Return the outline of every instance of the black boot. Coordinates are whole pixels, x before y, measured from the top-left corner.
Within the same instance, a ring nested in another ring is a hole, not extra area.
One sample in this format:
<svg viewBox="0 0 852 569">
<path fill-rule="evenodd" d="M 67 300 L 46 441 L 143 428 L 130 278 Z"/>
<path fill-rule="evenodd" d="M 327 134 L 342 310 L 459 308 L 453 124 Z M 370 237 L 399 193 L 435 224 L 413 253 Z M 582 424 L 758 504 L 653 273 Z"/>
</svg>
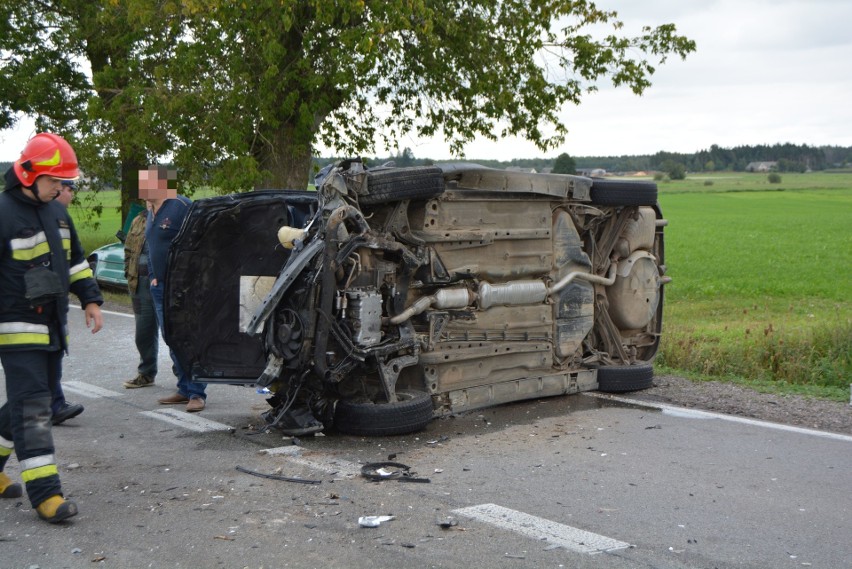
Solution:
<svg viewBox="0 0 852 569">
<path fill-rule="evenodd" d="M 56 413 L 53 414 L 52 419 L 52 425 L 58 425 L 67 420 L 75 417 L 83 412 L 84 408 L 82 404 L 76 404 L 65 402 Z"/>
</svg>

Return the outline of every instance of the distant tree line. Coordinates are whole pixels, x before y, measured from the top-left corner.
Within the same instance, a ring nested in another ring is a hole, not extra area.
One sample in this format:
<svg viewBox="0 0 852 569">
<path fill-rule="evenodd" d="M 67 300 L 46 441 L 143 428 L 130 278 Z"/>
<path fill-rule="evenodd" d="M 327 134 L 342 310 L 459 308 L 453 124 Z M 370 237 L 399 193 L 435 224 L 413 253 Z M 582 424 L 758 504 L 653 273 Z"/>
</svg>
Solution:
<svg viewBox="0 0 852 569">
<path fill-rule="evenodd" d="M 750 162 L 777 162 L 777 170 L 783 172 L 801 172 L 848 166 L 852 164 L 852 147 L 794 145 L 788 143 L 772 145 L 740 146 L 732 148 L 723 148 L 714 144 L 708 149 L 693 153 L 676 153 L 661 151 L 653 155 L 639 156 L 597 157 L 575 157 L 579 169 L 592 168 L 602 168 L 612 172 L 623 171 L 667 171 L 674 164 L 682 165 L 689 172 L 736 171 L 745 171 Z"/>
<path fill-rule="evenodd" d="M 565 172 L 572 167 L 579 170 L 603 169 L 609 172 L 659 171 L 676 173 L 676 178 L 683 172 L 742 171 L 752 162 L 777 162 L 776 170 L 780 172 L 797 172 L 814 171 L 852 166 L 852 147 L 794 145 L 788 143 L 772 145 L 740 146 L 732 148 L 724 148 L 713 144 L 709 149 L 690 154 L 660 151 L 653 155 L 611 156 L 570 156 L 564 153 L 556 157 L 511 160 L 505 161 L 472 158 L 468 160 L 484 166 L 497 168 L 516 167 L 524 169 L 533 169 L 539 172 L 550 171 Z M 415 158 L 411 149 L 407 148 L 395 155 L 383 158 L 374 158 L 369 161 L 374 164 L 392 161 L 398 166 L 427 165 L 436 162 L 428 158 Z M 321 164 L 328 163 L 331 159 L 320 159 Z"/>
<path fill-rule="evenodd" d="M 580 156 L 572 157 L 565 153 L 556 157 L 524 159 L 515 159 L 506 161 L 472 158 L 467 160 L 488 167 L 502 169 L 513 167 L 540 172 L 551 172 L 565 173 L 575 170 L 603 169 L 610 172 L 662 171 L 678 179 L 687 172 L 744 171 L 749 163 L 767 161 L 777 162 L 777 172 L 795 172 L 816 171 L 834 168 L 852 167 L 852 147 L 795 145 L 787 143 L 774 145 L 740 146 L 728 149 L 713 145 L 710 149 L 691 154 L 660 151 L 653 155 L 615 156 Z M 370 165 L 375 166 L 391 162 L 400 167 L 428 165 L 443 161 L 426 158 L 417 158 L 409 147 L 391 156 L 363 158 Z M 314 157 L 313 162 L 313 172 L 318 171 L 323 166 L 344 157 Z M 0 174 L 12 166 L 10 162 L 0 162 Z"/>
</svg>

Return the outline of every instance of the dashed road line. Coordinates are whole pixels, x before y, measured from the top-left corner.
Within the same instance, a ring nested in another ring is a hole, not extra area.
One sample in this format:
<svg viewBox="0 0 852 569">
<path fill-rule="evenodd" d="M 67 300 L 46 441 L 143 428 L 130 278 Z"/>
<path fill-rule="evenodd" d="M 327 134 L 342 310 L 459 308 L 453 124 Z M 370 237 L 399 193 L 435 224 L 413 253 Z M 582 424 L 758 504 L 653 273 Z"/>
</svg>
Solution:
<svg viewBox="0 0 852 569">
<path fill-rule="evenodd" d="M 836 433 L 759 420 L 713 412 L 679 407 L 659 403 L 614 396 L 608 394 L 589 392 L 585 392 L 584 395 L 618 402 L 636 406 L 658 409 L 669 415 L 685 418 L 702 419 L 716 419 L 766 428 L 848 442 L 852 442 L 852 436 Z"/>
<path fill-rule="evenodd" d="M 96 386 L 88 383 L 76 381 L 62 381 L 62 385 L 63 389 L 73 392 L 74 394 L 93 399 L 109 397 L 118 397 L 122 395 L 121 393 Z"/>
<path fill-rule="evenodd" d="M 140 414 L 159 420 L 193 431 L 202 433 L 207 432 L 227 431 L 231 432 L 236 431 L 234 427 L 175 409 L 163 409 L 152 411 L 145 411 Z"/>
<path fill-rule="evenodd" d="M 560 547 L 577 553 L 594 554 L 633 547 L 628 543 L 549 520 L 493 504 L 483 504 L 454 510 L 454 514 L 478 520 L 506 530 L 511 531 L 536 540 L 544 540 L 553 546 Z M 353 477 L 360 475 L 360 465 L 344 460 L 328 457 L 305 457 L 302 448 L 295 446 L 286 446 L 261 450 L 261 454 L 280 456 L 289 462 L 331 474 Z"/>
<path fill-rule="evenodd" d="M 129 318 L 135 318 L 135 315 L 132 313 L 126 313 L 107 310 L 101 310 L 101 313 Z M 79 305 L 69 304 L 69 308 L 81 308 Z"/>
<path fill-rule="evenodd" d="M 503 529 L 514 532 L 533 539 L 546 541 L 555 546 L 560 546 L 575 553 L 594 554 L 632 547 L 628 543 L 563 524 L 493 504 L 482 504 L 474 506 L 453 510 L 455 514 L 478 520 Z"/>
<path fill-rule="evenodd" d="M 152 411 L 144 411 L 140 414 L 178 426 L 199 433 L 227 431 L 232 432 L 236 429 L 229 425 L 211 420 L 176 409 L 160 409 Z M 77 395 L 93 399 L 104 398 L 114 398 L 121 397 L 123 393 L 102 388 L 88 383 L 76 381 L 63 381 L 63 389 Z"/>
<path fill-rule="evenodd" d="M 302 456 L 301 448 L 295 446 L 286 446 L 262 450 L 261 454 L 280 456 L 284 457 L 288 461 L 303 466 L 331 474 L 347 477 L 355 477 L 360 475 L 360 465 L 345 460 L 329 457 L 324 460 L 316 460 Z"/>
</svg>

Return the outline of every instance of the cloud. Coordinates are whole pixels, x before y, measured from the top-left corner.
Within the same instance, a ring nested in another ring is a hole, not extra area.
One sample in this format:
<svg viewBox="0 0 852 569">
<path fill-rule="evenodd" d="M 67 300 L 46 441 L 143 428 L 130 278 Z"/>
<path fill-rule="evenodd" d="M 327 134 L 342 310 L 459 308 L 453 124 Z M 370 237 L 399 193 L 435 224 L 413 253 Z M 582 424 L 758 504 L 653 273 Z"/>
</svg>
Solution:
<svg viewBox="0 0 852 569">
<path fill-rule="evenodd" d="M 617 11 L 625 23 L 625 33 L 640 33 L 642 25 L 676 24 L 679 33 L 697 41 L 697 50 L 684 61 L 672 57 L 652 76 L 652 87 L 640 98 L 622 88 L 614 89 L 604 81 L 599 92 L 586 97 L 580 106 L 566 108 L 561 115 L 570 132 L 565 145 L 546 154 L 524 140 L 481 141 L 468 145 L 466 155 L 472 159 L 491 157 L 504 160 L 547 155 L 555 156 L 564 151 L 577 155 L 651 154 L 659 151 L 694 152 L 716 144 L 727 147 L 750 144 L 794 143 L 799 144 L 852 146 L 852 106 L 847 102 L 852 89 L 852 35 L 848 30 L 852 17 L 852 3 L 847 0 L 706 0 L 597 0 L 599 8 Z M 400 148 L 411 147 L 416 157 L 450 158 L 448 146 L 440 140 L 408 140 L 400 141 Z M 31 126 L 14 134 L 0 133 L 0 159 L 15 159 L 32 130 Z"/>
</svg>

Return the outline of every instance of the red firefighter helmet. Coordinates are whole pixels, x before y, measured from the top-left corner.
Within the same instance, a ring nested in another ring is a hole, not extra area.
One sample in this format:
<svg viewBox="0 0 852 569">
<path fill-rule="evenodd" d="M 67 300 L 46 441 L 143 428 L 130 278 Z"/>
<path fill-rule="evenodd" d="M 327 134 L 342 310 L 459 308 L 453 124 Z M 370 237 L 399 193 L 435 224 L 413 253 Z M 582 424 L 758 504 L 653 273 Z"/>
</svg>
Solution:
<svg viewBox="0 0 852 569">
<path fill-rule="evenodd" d="M 13 165 L 14 172 L 24 187 L 31 187 L 40 175 L 47 175 L 61 179 L 75 179 L 79 178 L 79 172 L 76 154 L 68 142 L 60 136 L 50 133 L 39 133 L 29 140 L 20 157 Z"/>
</svg>

